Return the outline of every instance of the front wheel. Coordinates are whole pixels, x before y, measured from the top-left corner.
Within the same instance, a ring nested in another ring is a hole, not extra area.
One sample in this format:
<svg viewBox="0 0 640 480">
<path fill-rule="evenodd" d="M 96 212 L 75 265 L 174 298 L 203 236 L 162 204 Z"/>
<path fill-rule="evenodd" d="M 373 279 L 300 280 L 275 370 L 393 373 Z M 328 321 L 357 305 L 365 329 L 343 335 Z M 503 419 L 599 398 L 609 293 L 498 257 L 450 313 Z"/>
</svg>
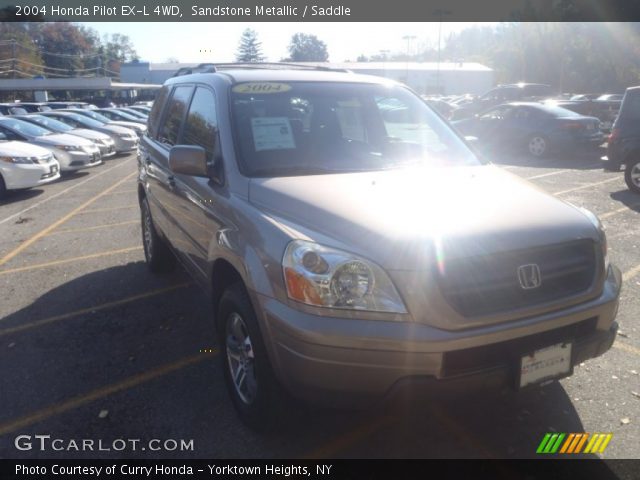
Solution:
<svg viewBox="0 0 640 480">
<path fill-rule="evenodd" d="M 221 342 L 223 370 L 227 388 L 235 408 L 243 422 L 254 430 L 263 431 L 272 429 L 281 415 L 285 397 L 271 367 L 252 305 L 245 290 L 241 284 L 235 284 L 228 288 L 221 297 L 218 310 L 218 322 Z"/>
<path fill-rule="evenodd" d="M 150 270 L 154 273 L 163 273 L 172 271 L 175 266 L 175 257 L 157 231 L 154 225 L 147 198 L 143 198 L 140 203 L 141 215 L 142 238 L 145 258 L 147 264 Z"/>
<path fill-rule="evenodd" d="M 632 163 L 628 163 L 625 168 L 625 181 L 628 187 L 632 192 L 636 193 L 640 193 L 640 159 Z"/>
<path fill-rule="evenodd" d="M 528 150 L 529 154 L 537 158 L 544 157 L 548 153 L 549 147 L 549 143 L 547 139 L 543 136 L 539 134 L 535 134 L 529 138 L 527 145 Z"/>
</svg>

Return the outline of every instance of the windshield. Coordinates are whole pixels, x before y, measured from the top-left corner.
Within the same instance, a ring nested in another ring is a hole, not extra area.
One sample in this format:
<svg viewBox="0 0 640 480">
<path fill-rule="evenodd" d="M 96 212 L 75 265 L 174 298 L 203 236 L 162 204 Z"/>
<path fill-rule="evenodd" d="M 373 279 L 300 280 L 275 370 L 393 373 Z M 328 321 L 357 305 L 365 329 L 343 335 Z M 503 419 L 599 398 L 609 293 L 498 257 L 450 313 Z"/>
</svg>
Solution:
<svg viewBox="0 0 640 480">
<path fill-rule="evenodd" d="M 241 167 L 248 176 L 280 176 L 389 169 L 409 165 L 477 165 L 481 163 L 458 136 L 419 98 L 404 88 L 365 84 L 292 82 L 286 83 L 261 82 L 237 84 L 231 91 L 232 113 Z"/>
<path fill-rule="evenodd" d="M 128 120 L 138 122 L 140 122 L 140 118 L 138 118 L 133 115 L 123 111 L 117 111 L 113 110 L 108 112 L 118 118 L 123 118 L 121 119 Z"/>
<path fill-rule="evenodd" d="M 101 114 L 91 110 L 84 110 L 82 114 L 76 114 L 74 115 L 79 115 L 93 119 L 94 121 L 101 122 L 102 124 L 111 122 L 111 119 Z"/>
<path fill-rule="evenodd" d="M 103 126 L 103 123 L 83 115 L 72 113 L 68 113 L 66 116 L 59 119 L 63 122 L 65 117 L 71 118 L 84 126 L 91 128 L 98 128 Z"/>
<path fill-rule="evenodd" d="M 21 133 L 25 135 L 35 137 L 47 135 L 51 134 L 52 132 L 43 128 L 25 121 L 13 118 L 5 118 L 1 119 L 2 125 L 17 132 Z"/>
<path fill-rule="evenodd" d="M 555 117 L 580 117 L 581 115 L 573 111 L 557 106 L 550 105 L 546 104 L 546 105 L 538 107 L 537 108 Z"/>
<path fill-rule="evenodd" d="M 50 130 L 61 132 L 67 132 L 73 130 L 73 128 L 62 122 L 54 119 L 43 116 L 37 115 L 33 115 L 28 117 L 25 121 L 30 121 Z"/>
</svg>

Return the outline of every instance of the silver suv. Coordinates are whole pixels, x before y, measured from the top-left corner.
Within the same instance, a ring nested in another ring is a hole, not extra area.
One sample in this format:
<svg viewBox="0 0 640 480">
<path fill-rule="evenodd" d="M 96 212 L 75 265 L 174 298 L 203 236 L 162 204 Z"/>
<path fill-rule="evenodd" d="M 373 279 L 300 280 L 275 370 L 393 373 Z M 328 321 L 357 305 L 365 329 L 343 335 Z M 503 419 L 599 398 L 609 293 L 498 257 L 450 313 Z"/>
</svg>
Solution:
<svg viewBox="0 0 640 480">
<path fill-rule="evenodd" d="M 570 375 L 574 365 L 606 352 L 614 342 L 621 274 L 607 259 L 604 228 L 593 214 L 555 198 L 478 158 L 462 139 L 414 93 L 402 85 L 379 78 L 299 65 L 206 65 L 180 72 L 162 87 L 149 117 L 148 132 L 141 141 L 138 187 L 146 261 L 154 273 L 170 269 L 177 258 L 212 298 L 227 386 L 241 419 L 254 428 L 263 428 L 275 419 L 284 395 L 326 405 L 351 405 L 376 400 L 405 388 L 462 394 L 485 388 L 527 388 Z"/>
</svg>

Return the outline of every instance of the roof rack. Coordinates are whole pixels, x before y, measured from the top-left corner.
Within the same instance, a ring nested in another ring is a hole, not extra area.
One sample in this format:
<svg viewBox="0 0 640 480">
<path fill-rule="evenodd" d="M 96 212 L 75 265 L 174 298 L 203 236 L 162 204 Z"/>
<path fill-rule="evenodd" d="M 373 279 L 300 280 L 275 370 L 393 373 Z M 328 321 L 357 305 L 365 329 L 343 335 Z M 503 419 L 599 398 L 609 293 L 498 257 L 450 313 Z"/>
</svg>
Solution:
<svg viewBox="0 0 640 480">
<path fill-rule="evenodd" d="M 182 67 L 173 75 L 174 77 L 196 73 L 214 73 L 220 70 L 229 69 L 293 69 L 318 71 L 337 72 L 352 73 L 352 71 L 347 69 L 316 65 L 307 65 L 295 63 L 279 62 L 254 62 L 246 63 L 241 62 L 237 63 L 203 63 L 193 67 Z"/>
</svg>

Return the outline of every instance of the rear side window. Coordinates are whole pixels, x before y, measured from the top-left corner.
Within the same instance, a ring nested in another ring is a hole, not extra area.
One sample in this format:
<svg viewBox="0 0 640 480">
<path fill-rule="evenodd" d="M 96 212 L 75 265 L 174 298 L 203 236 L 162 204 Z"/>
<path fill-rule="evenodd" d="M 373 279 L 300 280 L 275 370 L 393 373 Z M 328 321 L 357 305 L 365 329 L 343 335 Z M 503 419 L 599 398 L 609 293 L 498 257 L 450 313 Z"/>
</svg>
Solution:
<svg viewBox="0 0 640 480">
<path fill-rule="evenodd" d="M 177 143 L 178 138 L 187 107 L 193 88 L 190 86 L 179 86 L 174 89 L 173 94 L 167 105 L 167 111 L 163 125 L 158 136 L 159 141 L 167 145 L 172 146 Z"/>
<path fill-rule="evenodd" d="M 159 122 L 160 122 L 161 113 L 169 93 L 169 87 L 164 85 L 160 90 L 155 100 L 151 111 L 149 115 L 148 122 L 148 129 L 149 135 L 153 138 L 156 136 Z"/>
<path fill-rule="evenodd" d="M 197 145 L 203 147 L 206 152 L 208 162 L 213 159 L 217 126 L 216 105 L 214 94 L 211 90 L 203 87 L 198 87 L 195 92 L 189 110 L 181 143 L 188 145 Z"/>
<path fill-rule="evenodd" d="M 620 116 L 621 118 L 637 120 L 640 119 L 640 91 L 630 91 L 625 94 L 620 112 Z"/>
</svg>

